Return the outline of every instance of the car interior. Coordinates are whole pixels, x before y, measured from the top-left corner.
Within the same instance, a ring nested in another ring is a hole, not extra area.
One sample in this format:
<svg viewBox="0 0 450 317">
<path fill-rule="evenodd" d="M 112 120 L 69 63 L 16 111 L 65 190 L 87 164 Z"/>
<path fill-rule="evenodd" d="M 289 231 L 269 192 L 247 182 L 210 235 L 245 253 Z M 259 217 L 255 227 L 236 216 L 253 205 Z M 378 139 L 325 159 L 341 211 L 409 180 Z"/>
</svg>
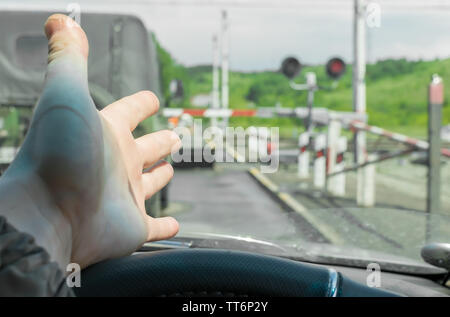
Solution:
<svg viewBox="0 0 450 317">
<path fill-rule="evenodd" d="M 403 274 L 395 272 L 383 272 L 381 287 L 369 287 L 366 282 L 368 277 L 368 269 L 341 265 L 329 265 L 307 262 L 269 254 L 276 254 L 276 248 L 268 247 L 258 242 L 247 242 L 243 245 L 229 239 L 217 239 L 175 238 L 171 240 L 148 243 L 139 251 L 132 255 L 99 263 L 82 271 L 82 286 L 75 289 L 77 296 L 178 296 L 203 297 L 207 296 L 222 297 L 275 296 L 306 297 L 394 297 L 401 296 L 424 297 L 450 296 L 450 289 L 441 283 L 446 275 L 445 271 L 438 274 Z M 263 252 L 255 253 L 255 250 L 261 250 L 261 245 Z"/>
</svg>

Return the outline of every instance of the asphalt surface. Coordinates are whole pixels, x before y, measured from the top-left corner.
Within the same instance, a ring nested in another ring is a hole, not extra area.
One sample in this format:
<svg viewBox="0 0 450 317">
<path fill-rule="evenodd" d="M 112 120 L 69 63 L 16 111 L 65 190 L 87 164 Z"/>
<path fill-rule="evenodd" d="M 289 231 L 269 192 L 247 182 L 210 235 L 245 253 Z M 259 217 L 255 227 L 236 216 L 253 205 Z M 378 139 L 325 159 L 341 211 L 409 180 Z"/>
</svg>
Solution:
<svg viewBox="0 0 450 317">
<path fill-rule="evenodd" d="M 284 210 L 282 206 L 274 199 L 247 173 L 247 169 L 230 169 L 221 167 L 213 169 L 201 169 L 175 170 L 175 175 L 170 184 L 170 198 L 171 204 L 166 213 L 175 217 L 180 223 L 180 234 L 197 232 L 206 233 L 235 235 L 239 236 L 278 242 L 287 241 L 292 241 L 293 237 L 303 240 L 320 242 L 324 238 L 298 214 Z"/>
<path fill-rule="evenodd" d="M 285 210 L 281 201 L 269 193 L 268 187 L 264 186 L 248 173 L 249 168 L 248 164 L 222 164 L 215 164 L 215 168 L 177 169 L 169 187 L 170 205 L 164 214 L 174 216 L 180 223 L 180 236 L 198 233 L 221 234 L 259 239 L 282 245 L 300 245 L 304 242 L 328 242 L 332 244 L 382 252 L 420 260 L 420 249 L 426 242 L 426 214 L 422 211 L 409 212 L 408 209 L 377 206 L 377 208 L 356 208 L 355 200 L 348 197 L 339 198 L 327 196 L 322 192 L 307 187 L 293 189 L 290 177 L 296 174 L 289 170 L 280 169 L 277 173 L 266 175 L 278 189 L 279 192 L 290 193 L 290 197 L 303 208 L 303 212 Z M 448 224 L 450 218 L 437 215 L 433 221 L 433 236 L 439 241 L 447 241 L 450 234 Z"/>
</svg>

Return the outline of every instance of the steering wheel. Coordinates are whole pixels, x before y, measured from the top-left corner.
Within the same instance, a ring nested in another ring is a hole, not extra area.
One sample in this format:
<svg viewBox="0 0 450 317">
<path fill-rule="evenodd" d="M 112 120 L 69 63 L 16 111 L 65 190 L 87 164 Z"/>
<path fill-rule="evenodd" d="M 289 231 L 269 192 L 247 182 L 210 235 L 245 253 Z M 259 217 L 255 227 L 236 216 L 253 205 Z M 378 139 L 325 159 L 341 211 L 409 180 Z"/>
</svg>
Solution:
<svg viewBox="0 0 450 317">
<path fill-rule="evenodd" d="M 276 257 L 239 251 L 202 249 L 186 249 L 181 250 L 168 250 L 148 252 L 110 260 L 104 261 L 87 268 L 81 272 L 81 288 L 75 288 L 76 296 L 290 296 L 313 297 L 358 296 L 393 296 L 394 294 L 378 289 L 370 288 L 347 279 L 335 270 Z"/>
</svg>

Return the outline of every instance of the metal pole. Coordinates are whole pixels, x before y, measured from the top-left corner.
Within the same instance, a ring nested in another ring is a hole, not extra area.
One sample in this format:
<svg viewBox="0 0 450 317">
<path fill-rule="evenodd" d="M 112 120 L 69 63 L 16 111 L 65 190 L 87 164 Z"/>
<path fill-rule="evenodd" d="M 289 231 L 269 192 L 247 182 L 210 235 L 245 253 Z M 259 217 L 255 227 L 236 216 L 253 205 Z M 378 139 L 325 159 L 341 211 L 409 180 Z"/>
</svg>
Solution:
<svg viewBox="0 0 450 317">
<path fill-rule="evenodd" d="M 219 65 L 220 53 L 218 45 L 218 39 L 216 35 L 214 35 L 213 38 L 213 79 L 212 104 L 212 108 L 217 110 L 220 106 L 219 95 Z M 216 125 L 217 127 L 217 118 L 215 118 L 217 117 L 211 118 L 211 125 L 215 127 Z"/>
<path fill-rule="evenodd" d="M 222 13 L 222 34 L 221 39 L 222 61 L 222 108 L 227 109 L 229 106 L 229 92 L 228 79 L 229 75 L 228 72 L 229 64 L 228 35 L 228 26 L 227 11 L 223 10 Z M 228 124 L 228 118 L 223 118 L 224 129 Z"/>
<path fill-rule="evenodd" d="M 440 201 L 440 136 L 442 117 L 443 93 L 443 85 L 442 78 L 435 74 L 432 78 L 428 91 L 428 140 L 429 144 L 428 153 L 428 158 L 427 162 L 428 166 L 427 191 L 427 212 L 431 214 L 439 213 L 441 208 Z"/>
<path fill-rule="evenodd" d="M 366 65 L 366 56 L 365 27 L 365 9 L 366 7 L 365 0 L 354 0 L 354 56 L 353 79 L 353 107 L 355 112 L 361 114 L 365 114 L 366 110 L 365 71 Z M 364 199 L 371 196 L 367 191 L 371 189 L 372 187 L 369 182 L 374 180 L 368 179 L 367 171 L 363 168 L 357 170 L 357 204 L 361 206 L 369 206 Z M 367 154 L 366 151 L 366 137 L 364 131 L 356 131 L 354 138 L 355 147 L 355 164 L 361 164 L 365 162 Z"/>
<path fill-rule="evenodd" d="M 307 74 L 306 72 L 306 78 L 308 90 L 307 98 L 308 116 L 306 124 L 306 129 L 310 137 L 312 134 L 313 127 L 312 116 L 312 111 L 314 100 L 314 93 L 317 88 L 316 85 L 317 80 L 316 79 L 316 74 L 312 72 L 308 72 Z"/>
</svg>

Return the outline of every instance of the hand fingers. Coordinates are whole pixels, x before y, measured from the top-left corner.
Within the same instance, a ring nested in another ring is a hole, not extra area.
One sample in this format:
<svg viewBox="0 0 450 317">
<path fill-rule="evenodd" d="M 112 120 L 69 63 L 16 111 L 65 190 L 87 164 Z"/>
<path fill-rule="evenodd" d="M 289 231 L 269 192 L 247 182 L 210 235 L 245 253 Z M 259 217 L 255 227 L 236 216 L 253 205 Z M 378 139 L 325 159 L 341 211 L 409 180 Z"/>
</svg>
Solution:
<svg viewBox="0 0 450 317">
<path fill-rule="evenodd" d="M 157 161 L 162 159 L 178 150 L 181 146 L 181 140 L 175 132 L 168 130 L 163 130 L 148 134 L 136 139 L 137 146 L 140 154 L 143 159 L 144 163 L 143 169 L 149 167 L 156 163 Z"/>
<path fill-rule="evenodd" d="M 152 168 L 150 171 L 146 172 L 142 175 L 143 191 L 144 191 L 145 199 L 149 199 L 155 193 L 160 190 L 170 181 L 174 173 L 173 168 L 168 162 L 164 161 Z"/>
<path fill-rule="evenodd" d="M 148 241 L 154 241 L 159 240 L 168 239 L 174 236 L 178 233 L 179 228 L 179 224 L 174 218 L 170 217 L 154 218 L 147 216 L 148 236 Z"/>
<path fill-rule="evenodd" d="M 101 111 L 109 120 L 116 124 L 126 124 L 132 132 L 136 128 L 138 124 L 158 111 L 159 107 L 159 101 L 156 95 L 149 91 L 142 91 L 123 98 L 109 105 Z"/>
</svg>

